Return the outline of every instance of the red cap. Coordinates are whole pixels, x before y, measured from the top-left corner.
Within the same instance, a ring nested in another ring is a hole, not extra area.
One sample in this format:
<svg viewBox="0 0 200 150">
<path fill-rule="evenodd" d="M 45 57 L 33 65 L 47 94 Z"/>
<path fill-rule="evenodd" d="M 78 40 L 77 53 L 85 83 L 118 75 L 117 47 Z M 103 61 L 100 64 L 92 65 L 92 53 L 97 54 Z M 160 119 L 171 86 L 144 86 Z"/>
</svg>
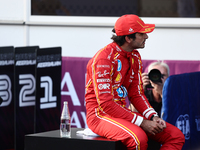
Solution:
<svg viewBox="0 0 200 150">
<path fill-rule="evenodd" d="M 128 15 L 124 15 L 122 16 L 116 21 L 114 29 L 115 29 L 115 32 L 117 36 L 120 36 L 132 34 L 137 32 L 142 33 L 149 33 L 153 31 L 155 27 L 155 24 L 145 24 L 137 15 L 129 14 Z"/>
</svg>

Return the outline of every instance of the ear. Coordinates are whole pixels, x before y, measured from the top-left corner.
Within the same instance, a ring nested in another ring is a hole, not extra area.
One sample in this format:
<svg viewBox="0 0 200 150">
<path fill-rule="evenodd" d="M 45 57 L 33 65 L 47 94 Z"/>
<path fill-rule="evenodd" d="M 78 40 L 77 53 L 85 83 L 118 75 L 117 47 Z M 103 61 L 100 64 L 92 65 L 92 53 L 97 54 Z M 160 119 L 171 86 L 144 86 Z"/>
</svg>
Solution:
<svg viewBox="0 0 200 150">
<path fill-rule="evenodd" d="M 131 38 L 130 38 L 127 36 L 125 36 L 125 39 L 127 43 L 130 43 L 131 42 Z"/>
</svg>

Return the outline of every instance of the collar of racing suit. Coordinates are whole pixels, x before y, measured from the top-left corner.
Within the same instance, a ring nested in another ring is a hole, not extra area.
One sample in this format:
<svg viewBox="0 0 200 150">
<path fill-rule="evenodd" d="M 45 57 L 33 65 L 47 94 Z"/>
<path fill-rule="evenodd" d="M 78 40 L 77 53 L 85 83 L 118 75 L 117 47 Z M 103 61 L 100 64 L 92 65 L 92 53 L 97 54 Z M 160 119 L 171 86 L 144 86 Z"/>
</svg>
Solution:
<svg viewBox="0 0 200 150">
<path fill-rule="evenodd" d="M 133 78 L 134 70 L 133 71 L 134 61 L 134 53 L 138 53 L 138 51 L 136 50 L 131 51 L 133 52 L 128 52 L 124 50 L 118 45 L 115 43 L 116 45 L 116 49 L 120 55 L 124 56 L 125 58 L 126 56 L 129 61 L 129 69 L 127 75 L 128 78 L 125 79 L 129 79 L 129 86 L 132 81 L 131 78 Z"/>
</svg>

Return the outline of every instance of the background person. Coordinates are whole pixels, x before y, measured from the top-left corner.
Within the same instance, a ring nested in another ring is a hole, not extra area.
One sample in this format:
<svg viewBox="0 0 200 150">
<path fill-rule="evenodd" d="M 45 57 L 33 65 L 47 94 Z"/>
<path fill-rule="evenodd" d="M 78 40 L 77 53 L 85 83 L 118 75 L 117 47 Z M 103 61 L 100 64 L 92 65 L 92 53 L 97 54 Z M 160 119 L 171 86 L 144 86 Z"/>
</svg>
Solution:
<svg viewBox="0 0 200 150">
<path fill-rule="evenodd" d="M 142 73 L 143 88 L 144 88 L 145 95 L 147 98 L 152 107 L 155 109 L 159 116 L 160 117 L 161 110 L 162 104 L 162 92 L 164 83 L 169 76 L 170 72 L 169 66 L 166 63 L 158 61 L 156 62 L 152 62 L 148 67 L 148 73 Z M 161 72 L 162 78 L 161 77 L 162 83 L 154 83 L 151 81 L 150 80 L 148 76 L 149 72 L 153 69 L 157 69 Z M 137 111 L 133 106 L 131 104 L 129 108 L 133 111 Z M 153 88 L 148 88 L 146 87 L 150 84 L 151 84 Z"/>
<path fill-rule="evenodd" d="M 142 78 L 144 91 L 145 95 L 147 98 L 149 102 L 156 112 L 158 113 L 158 114 L 160 118 L 161 113 L 162 103 L 162 93 L 163 87 L 165 80 L 169 77 L 170 71 L 169 67 L 166 63 L 158 61 L 156 62 L 152 62 L 148 67 L 148 73 L 142 73 Z M 148 76 L 149 72 L 153 69 L 158 69 L 161 73 L 162 79 L 161 77 L 162 83 L 157 83 L 151 82 Z M 160 144 L 157 142 L 149 138 L 148 145 L 148 150 L 159 150 L 160 148 Z M 137 111 L 133 105 L 131 104 L 129 108 L 133 111 L 136 112 L 138 112 Z M 153 88 L 147 88 L 149 84 L 151 84 Z"/>
</svg>

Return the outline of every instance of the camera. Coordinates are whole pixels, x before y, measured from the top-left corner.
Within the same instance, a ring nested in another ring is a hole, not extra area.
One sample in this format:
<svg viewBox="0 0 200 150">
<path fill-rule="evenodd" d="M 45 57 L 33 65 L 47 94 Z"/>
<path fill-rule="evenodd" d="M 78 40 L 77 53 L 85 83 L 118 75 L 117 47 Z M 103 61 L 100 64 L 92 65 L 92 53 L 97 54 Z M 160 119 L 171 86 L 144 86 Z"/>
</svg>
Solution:
<svg viewBox="0 0 200 150">
<path fill-rule="evenodd" d="M 149 72 L 148 76 L 151 81 L 155 83 L 160 83 L 158 82 L 162 83 L 161 77 L 162 79 L 163 77 L 161 73 L 158 69 L 153 69 Z M 150 84 L 145 87 L 149 88 L 154 88 L 150 85 L 152 84 Z"/>
<path fill-rule="evenodd" d="M 162 79 L 163 77 L 161 73 L 158 69 L 152 69 L 149 73 L 148 75 L 150 80 L 155 83 L 159 83 L 158 82 L 162 83 L 161 77 Z"/>
</svg>

